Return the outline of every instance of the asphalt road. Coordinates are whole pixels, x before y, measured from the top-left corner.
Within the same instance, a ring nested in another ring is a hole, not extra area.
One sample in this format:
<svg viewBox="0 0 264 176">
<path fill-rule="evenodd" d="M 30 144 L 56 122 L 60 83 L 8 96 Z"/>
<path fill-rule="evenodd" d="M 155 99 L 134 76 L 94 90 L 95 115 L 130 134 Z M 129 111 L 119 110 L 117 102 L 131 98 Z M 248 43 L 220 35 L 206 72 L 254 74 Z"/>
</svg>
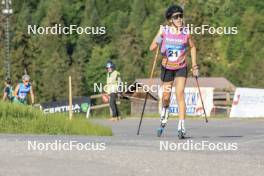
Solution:
<svg viewBox="0 0 264 176">
<path fill-rule="evenodd" d="M 187 139 L 178 141 L 176 120 L 170 120 L 165 132 L 161 138 L 156 137 L 156 128 L 158 125 L 158 119 L 144 119 L 140 136 L 136 135 L 138 119 L 129 119 L 114 123 L 104 120 L 94 120 L 94 122 L 113 127 L 114 137 L 61 136 L 35 135 L 24 135 L 0 134 L 0 176 L 40 176 L 81 175 L 102 176 L 106 175 L 123 176 L 139 176 L 143 175 L 150 176 L 173 176 L 177 175 L 192 176 L 223 176 L 236 175 L 245 176 L 251 175 L 260 176 L 264 175 L 264 119 L 232 119 L 212 120 L 207 124 L 202 120 L 187 120 L 186 124 L 187 128 Z M 63 144 L 73 142 L 78 143 L 82 146 L 88 146 L 88 150 L 79 150 L 75 148 L 71 151 L 54 149 L 44 150 L 42 145 L 58 143 Z M 28 148 L 30 142 L 32 145 L 34 141 L 40 147 L 35 150 Z M 201 143 L 208 145 L 201 149 Z M 191 146 L 200 146 L 200 148 L 191 148 Z M 217 150 L 216 146 L 223 147 Z"/>
</svg>

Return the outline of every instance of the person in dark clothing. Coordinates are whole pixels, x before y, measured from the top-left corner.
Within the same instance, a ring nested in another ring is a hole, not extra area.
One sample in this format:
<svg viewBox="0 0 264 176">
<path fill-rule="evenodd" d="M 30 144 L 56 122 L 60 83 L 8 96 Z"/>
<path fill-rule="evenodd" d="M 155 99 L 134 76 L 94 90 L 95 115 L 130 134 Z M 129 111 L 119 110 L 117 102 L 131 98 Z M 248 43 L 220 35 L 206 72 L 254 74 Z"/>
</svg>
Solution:
<svg viewBox="0 0 264 176">
<path fill-rule="evenodd" d="M 13 96 L 13 89 L 11 85 L 11 80 L 10 78 L 6 78 L 5 81 L 5 88 L 4 88 L 2 100 L 5 101 L 10 101 L 12 102 L 14 97 Z"/>
<path fill-rule="evenodd" d="M 118 88 L 121 82 L 120 73 L 116 70 L 115 69 L 115 65 L 110 61 L 108 61 L 105 67 L 107 70 L 107 79 L 106 92 L 108 95 L 110 99 L 109 104 L 110 102 L 110 106 L 112 118 L 109 120 L 114 121 L 120 120 L 119 119 L 119 113 L 118 108 L 116 102 L 117 100 Z"/>
</svg>

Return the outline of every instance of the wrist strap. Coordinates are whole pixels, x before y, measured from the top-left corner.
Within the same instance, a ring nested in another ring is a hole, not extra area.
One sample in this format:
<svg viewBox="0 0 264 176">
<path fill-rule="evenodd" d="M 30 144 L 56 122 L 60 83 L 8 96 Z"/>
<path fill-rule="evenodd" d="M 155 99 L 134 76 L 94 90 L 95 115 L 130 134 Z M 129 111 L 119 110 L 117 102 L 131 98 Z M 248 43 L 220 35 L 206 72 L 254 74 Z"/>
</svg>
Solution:
<svg viewBox="0 0 264 176">
<path fill-rule="evenodd" d="M 194 69 L 199 69 L 199 65 L 195 65 L 191 68 Z"/>
</svg>

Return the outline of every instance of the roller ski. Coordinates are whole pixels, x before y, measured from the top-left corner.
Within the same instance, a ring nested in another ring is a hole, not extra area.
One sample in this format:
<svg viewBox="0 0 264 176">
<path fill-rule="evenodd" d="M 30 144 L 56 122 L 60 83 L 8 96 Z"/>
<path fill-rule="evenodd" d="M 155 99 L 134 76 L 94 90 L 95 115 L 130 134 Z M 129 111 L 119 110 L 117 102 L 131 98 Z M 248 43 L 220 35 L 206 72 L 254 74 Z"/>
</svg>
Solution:
<svg viewBox="0 0 264 176">
<path fill-rule="evenodd" d="M 167 108 L 163 108 L 160 119 L 161 124 L 157 131 L 157 137 L 161 137 L 162 134 L 164 130 L 168 120 L 169 113 L 169 109 Z"/>
<path fill-rule="evenodd" d="M 178 138 L 180 139 L 184 139 L 185 137 L 185 132 L 181 130 L 178 130 Z"/>
<path fill-rule="evenodd" d="M 161 137 L 162 134 L 165 128 L 166 124 L 163 124 L 163 122 L 159 128 L 158 127 L 157 133 L 157 137 Z"/>
</svg>

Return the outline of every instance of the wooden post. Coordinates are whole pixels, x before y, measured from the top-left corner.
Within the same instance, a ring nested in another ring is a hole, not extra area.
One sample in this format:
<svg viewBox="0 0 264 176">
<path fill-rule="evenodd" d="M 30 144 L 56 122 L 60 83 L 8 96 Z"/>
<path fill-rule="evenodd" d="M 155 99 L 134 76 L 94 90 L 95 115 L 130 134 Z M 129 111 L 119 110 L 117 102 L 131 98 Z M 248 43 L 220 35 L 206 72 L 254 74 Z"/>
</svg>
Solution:
<svg viewBox="0 0 264 176">
<path fill-rule="evenodd" d="M 230 104 L 231 97 L 230 99 L 230 93 L 228 91 L 226 94 L 226 98 L 227 106 L 231 105 Z"/>
<path fill-rule="evenodd" d="M 71 76 L 69 76 L 69 119 L 72 120 L 72 114 L 73 116 L 72 107 L 72 89 Z"/>
<path fill-rule="evenodd" d="M 90 115 L 91 107 L 89 104 L 89 106 L 86 113 L 86 118 L 89 119 Z"/>
</svg>

